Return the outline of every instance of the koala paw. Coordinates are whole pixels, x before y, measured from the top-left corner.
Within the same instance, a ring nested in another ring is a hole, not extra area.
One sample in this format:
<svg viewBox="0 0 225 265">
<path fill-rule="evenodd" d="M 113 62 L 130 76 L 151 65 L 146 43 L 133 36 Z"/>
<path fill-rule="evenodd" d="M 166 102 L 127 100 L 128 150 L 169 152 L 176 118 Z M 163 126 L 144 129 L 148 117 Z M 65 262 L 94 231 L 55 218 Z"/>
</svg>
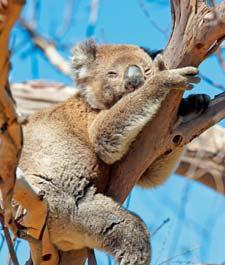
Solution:
<svg viewBox="0 0 225 265">
<path fill-rule="evenodd" d="M 186 67 L 175 69 L 167 69 L 163 59 L 163 57 L 160 53 L 156 58 L 155 57 L 153 70 L 155 80 L 153 81 L 157 80 L 164 86 L 170 89 L 185 90 L 189 90 L 193 88 L 193 84 L 195 84 L 199 83 L 201 79 L 198 75 L 198 69 L 195 67 Z"/>
<path fill-rule="evenodd" d="M 187 97 L 188 98 L 182 99 L 181 103 L 179 107 L 179 115 L 183 116 L 187 115 L 191 113 L 201 113 L 207 110 L 208 107 L 210 102 L 210 97 L 206 94 L 192 94 Z"/>
<path fill-rule="evenodd" d="M 168 70 L 168 84 L 171 89 L 186 90 L 190 90 L 193 88 L 193 84 L 195 84 L 199 83 L 201 79 L 200 78 L 198 75 L 198 69 L 194 67 L 185 67 L 183 68 Z"/>
</svg>

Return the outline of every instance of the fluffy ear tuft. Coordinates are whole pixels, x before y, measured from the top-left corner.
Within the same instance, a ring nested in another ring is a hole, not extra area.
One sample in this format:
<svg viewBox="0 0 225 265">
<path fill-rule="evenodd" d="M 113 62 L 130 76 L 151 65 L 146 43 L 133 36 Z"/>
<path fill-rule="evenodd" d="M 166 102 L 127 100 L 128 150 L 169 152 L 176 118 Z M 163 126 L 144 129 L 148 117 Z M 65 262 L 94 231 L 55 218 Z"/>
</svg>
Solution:
<svg viewBox="0 0 225 265">
<path fill-rule="evenodd" d="M 96 52 L 97 46 L 94 40 L 92 39 L 88 40 L 87 40 L 75 46 L 72 50 L 72 62 L 71 67 L 72 65 L 72 71 L 75 75 L 75 77 L 78 77 L 80 72 L 82 71 L 82 68 L 86 68 L 95 60 L 96 56 Z"/>
</svg>

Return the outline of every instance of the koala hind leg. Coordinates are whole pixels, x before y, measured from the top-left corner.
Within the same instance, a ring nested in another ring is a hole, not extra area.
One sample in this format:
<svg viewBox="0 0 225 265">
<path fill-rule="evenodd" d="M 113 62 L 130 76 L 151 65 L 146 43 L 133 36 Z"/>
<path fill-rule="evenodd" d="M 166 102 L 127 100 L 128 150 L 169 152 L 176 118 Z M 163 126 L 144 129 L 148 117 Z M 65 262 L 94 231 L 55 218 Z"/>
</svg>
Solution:
<svg viewBox="0 0 225 265">
<path fill-rule="evenodd" d="M 177 148 L 170 153 L 169 154 L 165 154 L 156 159 L 146 170 L 143 174 L 139 180 L 137 184 L 138 185 L 144 188 L 152 188 L 160 185 L 164 183 L 173 172 L 176 168 L 184 151 L 183 147 L 179 148 Z"/>
<path fill-rule="evenodd" d="M 150 245 L 148 232 L 144 224 L 139 217 L 124 209 L 110 198 L 101 194 L 95 194 L 92 199 L 82 201 L 79 205 L 79 220 L 84 231 L 88 238 L 86 242 L 90 242 L 86 247 L 101 249 L 111 254 L 117 261 L 121 265 L 150 265 Z"/>
<path fill-rule="evenodd" d="M 170 153 L 161 156 L 154 161 L 150 166 L 143 174 L 136 185 L 142 186 L 144 188 L 151 188 L 160 185 L 168 179 L 168 178 L 173 172 L 176 168 L 179 162 L 185 148 L 177 148 Z M 210 102 L 210 97 L 205 94 L 191 94 L 186 98 L 182 99 L 179 109 L 178 114 L 182 116 L 188 115 L 192 113 L 201 113 L 207 110 Z"/>
</svg>

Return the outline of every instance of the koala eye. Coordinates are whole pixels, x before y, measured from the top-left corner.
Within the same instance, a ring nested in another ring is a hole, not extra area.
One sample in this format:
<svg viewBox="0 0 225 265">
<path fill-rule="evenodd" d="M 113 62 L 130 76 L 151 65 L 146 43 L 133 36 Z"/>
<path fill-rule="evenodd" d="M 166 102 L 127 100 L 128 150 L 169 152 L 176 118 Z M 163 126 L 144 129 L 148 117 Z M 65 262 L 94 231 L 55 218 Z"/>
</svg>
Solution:
<svg viewBox="0 0 225 265">
<path fill-rule="evenodd" d="M 146 68 L 144 71 L 145 75 L 149 75 L 151 72 L 151 68 Z"/>
<path fill-rule="evenodd" d="M 118 76 L 117 72 L 111 71 L 110 70 L 107 74 L 108 77 L 112 78 L 116 78 Z"/>
</svg>

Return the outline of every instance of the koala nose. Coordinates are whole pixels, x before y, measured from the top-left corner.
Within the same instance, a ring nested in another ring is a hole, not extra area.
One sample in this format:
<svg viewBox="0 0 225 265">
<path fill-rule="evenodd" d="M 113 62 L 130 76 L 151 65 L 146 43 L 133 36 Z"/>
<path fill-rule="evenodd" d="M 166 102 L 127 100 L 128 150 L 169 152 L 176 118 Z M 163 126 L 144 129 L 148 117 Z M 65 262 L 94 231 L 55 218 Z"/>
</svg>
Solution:
<svg viewBox="0 0 225 265">
<path fill-rule="evenodd" d="M 128 89 L 131 85 L 132 88 L 136 88 L 143 84 L 144 80 L 144 76 L 142 72 L 141 68 L 135 65 L 131 65 L 133 66 L 128 66 L 125 72 L 125 78 L 126 86 Z"/>
</svg>

